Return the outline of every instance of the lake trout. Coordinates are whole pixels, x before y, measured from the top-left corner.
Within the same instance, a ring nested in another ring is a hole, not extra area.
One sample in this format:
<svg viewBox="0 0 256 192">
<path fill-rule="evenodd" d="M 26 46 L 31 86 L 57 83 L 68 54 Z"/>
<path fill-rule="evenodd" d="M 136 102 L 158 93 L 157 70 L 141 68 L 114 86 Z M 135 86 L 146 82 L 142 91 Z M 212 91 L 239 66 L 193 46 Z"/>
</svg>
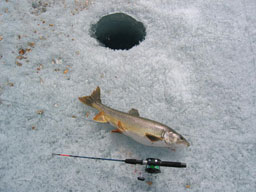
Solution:
<svg viewBox="0 0 256 192">
<path fill-rule="evenodd" d="M 175 144 L 182 144 L 188 146 L 190 145 L 188 141 L 181 135 L 169 127 L 165 125 L 155 121 L 141 117 L 140 116 L 138 110 L 132 109 L 127 113 L 116 110 L 102 104 L 100 96 L 100 89 L 101 88 L 97 87 L 90 96 L 79 97 L 79 100 L 83 103 L 91 107 L 95 108 L 100 112 L 93 118 L 96 122 L 105 123 L 109 123 L 117 128 L 111 131 L 114 133 L 120 133 L 130 137 L 136 141 L 142 144 L 150 146 L 163 147 L 171 147 Z"/>
</svg>

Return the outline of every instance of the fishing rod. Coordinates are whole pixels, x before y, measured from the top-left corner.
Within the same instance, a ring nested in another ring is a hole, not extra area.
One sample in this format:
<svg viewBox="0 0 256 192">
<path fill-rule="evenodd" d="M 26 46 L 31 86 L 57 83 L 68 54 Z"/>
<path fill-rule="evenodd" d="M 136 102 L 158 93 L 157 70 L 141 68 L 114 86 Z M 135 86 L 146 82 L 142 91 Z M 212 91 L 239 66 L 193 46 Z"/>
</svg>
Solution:
<svg viewBox="0 0 256 192">
<path fill-rule="evenodd" d="M 74 155 L 62 154 L 52 153 L 52 155 L 65 157 L 80 158 L 97 160 L 108 161 L 123 162 L 129 164 L 133 164 L 146 165 L 145 171 L 152 174 L 160 173 L 160 166 L 165 167 L 184 168 L 186 168 L 186 163 L 177 162 L 165 161 L 161 161 L 160 159 L 152 158 L 148 158 L 144 160 L 132 159 L 121 159 L 103 158 L 96 157 L 82 156 Z M 140 178 L 138 177 L 139 180 L 143 180 L 143 178 Z"/>
</svg>

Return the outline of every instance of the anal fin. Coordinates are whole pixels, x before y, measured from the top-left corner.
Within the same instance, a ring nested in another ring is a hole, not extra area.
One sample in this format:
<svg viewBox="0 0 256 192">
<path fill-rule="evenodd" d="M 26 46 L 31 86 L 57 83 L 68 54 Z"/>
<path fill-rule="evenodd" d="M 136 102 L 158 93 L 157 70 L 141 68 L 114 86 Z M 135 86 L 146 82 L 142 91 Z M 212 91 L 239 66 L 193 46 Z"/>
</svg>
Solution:
<svg viewBox="0 0 256 192">
<path fill-rule="evenodd" d="M 112 133 L 118 133 L 122 134 L 125 130 L 125 129 L 122 125 L 121 121 L 118 121 L 117 126 L 118 127 L 114 130 L 112 130 Z"/>
<path fill-rule="evenodd" d="M 107 123 L 108 122 L 105 117 L 104 114 L 105 113 L 101 111 L 101 112 L 96 115 L 93 119 L 94 120 L 101 123 Z"/>
<path fill-rule="evenodd" d="M 118 128 L 111 131 L 113 133 L 118 133 L 122 134 L 124 132 L 122 131 Z"/>
</svg>

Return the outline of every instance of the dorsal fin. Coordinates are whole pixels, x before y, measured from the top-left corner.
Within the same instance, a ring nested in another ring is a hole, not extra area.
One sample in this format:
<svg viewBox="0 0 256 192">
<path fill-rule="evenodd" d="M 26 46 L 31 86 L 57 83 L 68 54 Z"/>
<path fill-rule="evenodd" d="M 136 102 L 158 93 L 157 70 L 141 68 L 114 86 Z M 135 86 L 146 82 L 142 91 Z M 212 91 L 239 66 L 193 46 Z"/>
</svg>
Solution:
<svg viewBox="0 0 256 192">
<path fill-rule="evenodd" d="M 138 110 L 133 108 L 128 112 L 131 116 L 132 115 L 138 117 L 140 116 Z"/>
</svg>

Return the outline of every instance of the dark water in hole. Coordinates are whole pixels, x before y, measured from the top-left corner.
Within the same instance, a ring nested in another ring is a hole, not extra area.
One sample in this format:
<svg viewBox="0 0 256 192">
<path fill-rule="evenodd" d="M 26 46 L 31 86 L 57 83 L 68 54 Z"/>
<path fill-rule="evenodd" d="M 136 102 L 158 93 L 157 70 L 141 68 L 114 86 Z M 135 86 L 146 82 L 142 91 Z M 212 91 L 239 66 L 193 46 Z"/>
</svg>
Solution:
<svg viewBox="0 0 256 192">
<path fill-rule="evenodd" d="M 127 50 L 138 44 L 145 39 L 146 34 L 146 30 L 143 24 L 143 23 L 137 21 L 133 18 L 123 13 L 116 13 L 114 14 L 108 15 L 101 18 L 96 24 L 92 26 L 92 36 L 98 40 L 103 46 L 108 47 L 112 49 L 116 49 Z"/>
</svg>

